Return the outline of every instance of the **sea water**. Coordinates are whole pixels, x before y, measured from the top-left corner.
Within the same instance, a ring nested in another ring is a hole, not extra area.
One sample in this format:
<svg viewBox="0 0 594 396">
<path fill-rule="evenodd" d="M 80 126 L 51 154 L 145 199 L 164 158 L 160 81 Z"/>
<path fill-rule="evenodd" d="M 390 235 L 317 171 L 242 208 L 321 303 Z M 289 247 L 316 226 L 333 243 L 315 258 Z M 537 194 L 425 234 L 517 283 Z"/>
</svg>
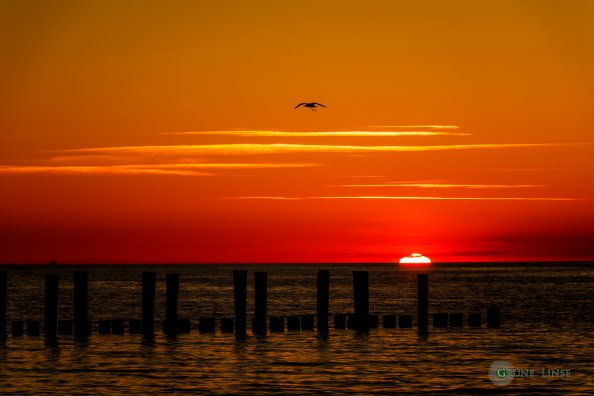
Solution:
<svg viewBox="0 0 594 396">
<path fill-rule="evenodd" d="M 0 269 L 8 272 L 7 320 L 43 320 L 44 274 L 54 271 L 60 276 L 59 319 L 72 319 L 72 272 L 79 269 L 89 270 L 89 315 L 92 320 L 141 318 L 141 271 L 157 271 L 156 336 L 154 342 L 143 342 L 140 335 L 98 335 L 95 331 L 86 343 L 75 342 L 71 336 L 61 336 L 56 346 L 46 346 L 43 337 L 10 337 L 0 345 L 0 394 L 54 394 L 143 395 L 191 392 L 195 394 L 243 394 L 256 395 L 279 394 L 478 394 L 594 394 L 594 266 L 590 264 L 555 263 L 537 264 L 469 263 L 465 264 L 435 264 L 424 272 L 429 272 L 429 313 L 458 312 L 465 314 L 464 328 L 433 329 L 430 323 L 428 336 L 419 335 L 414 329 L 372 329 L 367 333 L 331 328 L 328 336 L 320 336 L 314 331 L 272 333 L 264 337 L 249 336 L 238 340 L 231 334 L 200 334 L 197 330 L 198 317 L 233 317 L 233 269 L 248 269 L 248 317 L 253 313 L 253 271 L 268 271 L 268 316 L 316 314 L 316 277 L 319 269 L 330 270 L 330 326 L 333 314 L 353 312 L 352 270 L 369 270 L 370 314 L 413 314 L 416 324 L 417 270 L 387 264 L 265 265 L 131 265 L 59 266 L 53 269 L 40 266 L 5 266 Z M 165 318 L 165 275 L 170 272 L 180 273 L 179 316 L 192 320 L 192 332 L 170 339 L 163 337 L 159 322 Z M 490 305 L 499 305 L 502 315 L 501 329 L 468 328 L 466 320 L 468 312 L 485 312 Z M 515 372 L 535 374 L 513 376 L 500 383 L 488 371 L 503 361 Z"/>
</svg>

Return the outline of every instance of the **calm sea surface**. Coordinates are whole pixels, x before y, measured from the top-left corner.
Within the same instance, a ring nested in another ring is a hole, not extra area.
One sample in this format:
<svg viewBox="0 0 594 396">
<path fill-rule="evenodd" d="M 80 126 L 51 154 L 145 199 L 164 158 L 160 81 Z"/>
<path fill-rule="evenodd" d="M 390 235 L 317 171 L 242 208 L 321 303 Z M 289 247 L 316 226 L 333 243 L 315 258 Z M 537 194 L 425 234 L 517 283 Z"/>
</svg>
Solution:
<svg viewBox="0 0 594 396">
<path fill-rule="evenodd" d="M 165 274 L 177 271 L 181 278 L 179 316 L 192 319 L 193 331 L 170 341 L 158 332 L 154 344 L 143 343 L 140 336 L 92 335 L 87 344 L 78 344 L 69 337 L 60 338 L 58 346 L 46 347 L 42 337 L 8 338 L 0 347 L 0 394 L 50 394 L 145 395 L 169 393 L 266 395 L 271 394 L 387 394 L 594 394 L 594 264 L 525 265 L 483 264 L 434 265 L 429 271 L 429 313 L 485 311 L 490 304 L 500 305 L 502 312 L 502 328 L 496 329 L 465 327 L 458 329 L 431 329 L 427 337 L 420 337 L 415 329 L 373 329 L 368 334 L 332 329 L 327 337 L 319 337 L 316 332 L 295 332 L 236 340 L 232 334 L 199 334 L 196 328 L 199 317 L 211 316 L 219 318 L 233 315 L 232 270 L 248 269 L 248 311 L 253 312 L 253 271 L 268 271 L 268 315 L 314 314 L 316 310 L 316 276 L 319 269 L 330 269 L 330 313 L 352 313 L 352 270 L 369 270 L 370 312 L 378 314 L 416 314 L 416 272 L 388 265 L 257 265 L 113 266 L 59 267 L 56 271 L 60 277 L 60 319 L 72 319 L 72 273 L 76 268 L 89 270 L 89 314 L 93 320 L 141 318 L 141 271 L 157 271 L 157 321 L 164 318 Z M 43 320 L 43 279 L 47 267 L 0 267 L 8 273 L 8 320 Z M 502 360 L 532 375 L 516 378 L 507 386 L 495 386 L 488 375 L 490 364 Z M 542 370 L 569 370 L 569 377 L 542 376 Z"/>
</svg>

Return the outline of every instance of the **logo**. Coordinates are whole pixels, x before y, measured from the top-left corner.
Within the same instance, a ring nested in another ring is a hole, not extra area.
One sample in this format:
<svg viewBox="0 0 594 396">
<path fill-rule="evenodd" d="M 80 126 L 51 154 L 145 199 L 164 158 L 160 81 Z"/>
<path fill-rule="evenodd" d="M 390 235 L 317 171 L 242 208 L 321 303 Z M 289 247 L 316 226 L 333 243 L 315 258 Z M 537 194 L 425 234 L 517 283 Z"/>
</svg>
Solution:
<svg viewBox="0 0 594 396">
<path fill-rule="evenodd" d="M 551 378 L 564 378 L 571 377 L 571 369 L 567 368 L 541 368 L 539 371 L 533 368 L 521 368 L 513 367 L 509 361 L 499 360 L 494 362 L 490 365 L 489 372 L 489 378 L 496 386 L 504 386 L 509 385 L 514 378 L 533 378 L 537 376 Z"/>
<path fill-rule="evenodd" d="M 514 377 L 514 370 L 512 364 L 507 361 L 499 360 L 494 362 L 490 365 L 489 372 L 489 378 L 495 385 L 500 386 L 505 386 L 511 383 Z"/>
</svg>

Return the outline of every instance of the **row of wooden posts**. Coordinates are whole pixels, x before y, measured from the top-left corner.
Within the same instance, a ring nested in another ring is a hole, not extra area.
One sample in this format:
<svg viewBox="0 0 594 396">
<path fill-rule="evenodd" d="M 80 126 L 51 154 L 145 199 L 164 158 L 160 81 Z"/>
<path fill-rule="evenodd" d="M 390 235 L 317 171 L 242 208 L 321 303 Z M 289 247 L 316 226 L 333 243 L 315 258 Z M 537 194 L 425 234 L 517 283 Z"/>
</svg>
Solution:
<svg viewBox="0 0 594 396">
<path fill-rule="evenodd" d="M 45 279 L 44 332 L 45 340 L 56 342 L 58 335 L 69 334 L 78 339 L 85 339 L 92 333 L 88 313 L 88 271 L 74 271 L 73 320 L 58 320 L 58 305 L 59 279 L 57 274 L 46 274 Z M 334 315 L 334 327 L 338 329 L 351 328 L 361 331 L 379 327 L 379 315 L 369 315 L 368 271 L 353 271 L 354 315 Z M 277 316 L 267 317 L 267 272 L 254 272 L 254 316 L 252 322 L 252 332 L 256 335 L 266 335 L 268 331 L 284 331 L 286 318 Z M 142 272 L 142 302 L 141 319 L 129 319 L 129 334 L 142 334 L 144 339 L 153 339 L 155 330 L 155 308 L 156 272 Z M 247 270 L 237 270 L 233 272 L 234 294 L 234 318 L 221 318 L 220 323 L 221 332 L 234 332 L 239 338 L 247 335 Z M 166 312 L 163 327 L 165 334 L 172 336 L 190 331 L 190 320 L 178 318 L 179 274 L 171 273 L 166 275 Z M 324 334 L 329 330 L 329 270 L 319 270 L 317 278 L 317 332 Z M 417 274 L 418 290 L 417 328 L 420 333 L 428 333 L 428 274 Z M 6 339 L 7 273 L 0 271 L 0 340 Z M 432 327 L 461 327 L 463 323 L 463 313 L 434 313 Z M 314 314 L 287 317 L 287 330 L 314 330 Z M 124 320 L 102 320 L 98 322 L 99 333 L 124 334 Z M 490 307 L 487 311 L 487 327 L 500 327 L 500 312 L 498 307 Z M 216 318 L 199 318 L 199 332 L 211 332 L 215 330 Z M 469 313 L 468 318 L 468 327 L 481 327 L 481 313 Z M 396 328 L 397 315 L 383 315 L 383 328 Z M 23 321 L 15 321 L 11 323 L 13 337 L 23 335 L 24 331 Z M 399 328 L 412 328 L 412 315 L 399 315 Z M 27 325 L 27 335 L 39 335 L 39 322 L 29 321 Z"/>
</svg>

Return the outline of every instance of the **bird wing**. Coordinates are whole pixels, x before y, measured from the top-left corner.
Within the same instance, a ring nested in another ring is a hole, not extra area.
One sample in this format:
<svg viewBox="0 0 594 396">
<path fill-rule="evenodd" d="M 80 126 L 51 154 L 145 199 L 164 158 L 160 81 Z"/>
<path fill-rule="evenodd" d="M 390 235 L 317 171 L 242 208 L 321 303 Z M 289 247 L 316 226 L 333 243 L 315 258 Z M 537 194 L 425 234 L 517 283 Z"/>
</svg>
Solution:
<svg viewBox="0 0 594 396">
<path fill-rule="evenodd" d="M 325 108 L 326 108 L 326 106 L 320 103 L 318 103 L 314 102 L 313 104 L 321 106 Z"/>
<path fill-rule="evenodd" d="M 307 104 L 305 103 L 301 103 L 295 107 L 295 109 L 301 106 Z"/>
</svg>

